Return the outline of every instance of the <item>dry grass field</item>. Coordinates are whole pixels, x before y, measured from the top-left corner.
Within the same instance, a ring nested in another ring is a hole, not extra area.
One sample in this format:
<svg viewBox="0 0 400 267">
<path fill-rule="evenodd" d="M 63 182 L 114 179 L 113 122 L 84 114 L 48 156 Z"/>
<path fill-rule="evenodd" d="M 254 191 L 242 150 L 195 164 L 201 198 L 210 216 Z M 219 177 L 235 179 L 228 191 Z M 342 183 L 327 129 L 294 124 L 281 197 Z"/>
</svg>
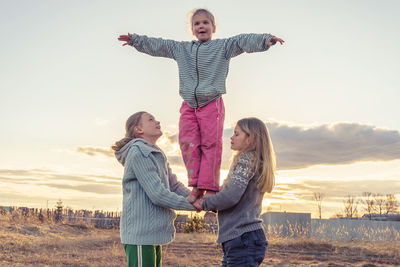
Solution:
<svg viewBox="0 0 400 267">
<path fill-rule="evenodd" d="M 102 230 L 90 227 L 85 224 L 57 224 L 50 222 L 43 224 L 33 220 L 16 220 L 6 216 L 0 216 L 0 266 L 69 266 L 83 267 L 88 266 L 126 266 L 125 255 L 119 237 L 119 230 Z M 261 266 L 362 266 L 366 267 L 379 266 L 400 266 L 400 242 L 369 242 L 365 241 L 351 242 L 321 241 L 306 239 L 284 239 L 274 238 L 269 240 L 269 245 L 266 259 Z M 163 247 L 163 266 L 171 266 L 175 267 L 182 266 L 219 266 L 222 255 L 221 247 L 215 243 L 216 235 L 208 234 L 177 234 L 175 241 Z"/>
</svg>

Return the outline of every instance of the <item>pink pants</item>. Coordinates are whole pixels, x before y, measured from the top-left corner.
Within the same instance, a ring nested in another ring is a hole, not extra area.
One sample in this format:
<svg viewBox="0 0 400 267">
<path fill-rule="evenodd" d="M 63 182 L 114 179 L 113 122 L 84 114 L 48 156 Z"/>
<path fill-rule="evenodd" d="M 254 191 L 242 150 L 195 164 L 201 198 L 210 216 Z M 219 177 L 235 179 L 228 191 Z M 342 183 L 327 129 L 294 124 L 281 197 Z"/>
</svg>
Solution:
<svg viewBox="0 0 400 267">
<path fill-rule="evenodd" d="M 203 107 L 197 108 L 192 108 L 184 101 L 179 112 L 181 113 L 179 124 L 179 141 L 183 159 L 188 173 L 189 182 L 189 186 L 197 187 L 198 189 L 202 189 L 219 192 L 220 171 L 222 152 L 222 141 L 223 127 L 225 115 L 225 110 L 222 98 L 220 97 Z"/>
</svg>

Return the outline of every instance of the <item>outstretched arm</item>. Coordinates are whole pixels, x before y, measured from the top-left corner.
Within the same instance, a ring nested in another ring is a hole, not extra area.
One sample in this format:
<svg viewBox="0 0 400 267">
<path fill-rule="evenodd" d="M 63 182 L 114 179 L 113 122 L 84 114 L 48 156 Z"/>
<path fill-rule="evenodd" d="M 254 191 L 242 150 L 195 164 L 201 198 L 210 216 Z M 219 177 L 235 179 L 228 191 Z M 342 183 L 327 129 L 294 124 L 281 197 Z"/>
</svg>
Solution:
<svg viewBox="0 0 400 267">
<path fill-rule="evenodd" d="M 245 52 L 247 53 L 260 52 L 267 51 L 270 47 L 272 45 L 276 44 L 276 42 L 280 42 L 282 44 L 284 41 L 281 39 L 270 34 L 255 34 L 252 33 L 248 34 L 242 34 L 225 39 L 225 58 L 228 59 L 232 58 Z"/>
<path fill-rule="evenodd" d="M 124 42 L 121 46 L 130 45 L 135 48 L 140 52 L 148 54 L 152 56 L 171 58 L 175 59 L 175 53 L 179 50 L 179 46 L 180 42 L 158 38 L 149 37 L 144 35 L 132 34 L 128 33 L 128 35 L 120 35 L 118 40 Z"/>
</svg>

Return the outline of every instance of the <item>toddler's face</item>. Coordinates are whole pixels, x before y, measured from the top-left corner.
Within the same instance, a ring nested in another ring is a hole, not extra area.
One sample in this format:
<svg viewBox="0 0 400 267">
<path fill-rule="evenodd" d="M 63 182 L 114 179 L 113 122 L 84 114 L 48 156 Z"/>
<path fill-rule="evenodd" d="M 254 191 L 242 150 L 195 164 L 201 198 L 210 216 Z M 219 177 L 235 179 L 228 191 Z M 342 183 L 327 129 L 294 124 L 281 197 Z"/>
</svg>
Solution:
<svg viewBox="0 0 400 267">
<path fill-rule="evenodd" d="M 202 12 L 200 12 L 193 16 L 192 23 L 192 31 L 200 43 L 206 42 L 211 40 L 213 32 L 214 34 L 215 32 L 215 26 L 209 18 L 206 13 Z"/>
</svg>

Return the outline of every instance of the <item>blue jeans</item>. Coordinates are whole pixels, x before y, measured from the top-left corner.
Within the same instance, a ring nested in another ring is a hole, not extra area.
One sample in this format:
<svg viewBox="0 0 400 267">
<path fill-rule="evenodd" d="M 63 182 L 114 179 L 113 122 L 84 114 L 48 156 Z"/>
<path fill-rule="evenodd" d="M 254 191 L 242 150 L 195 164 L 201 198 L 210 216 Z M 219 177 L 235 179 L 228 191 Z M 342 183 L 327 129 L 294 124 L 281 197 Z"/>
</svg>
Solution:
<svg viewBox="0 0 400 267">
<path fill-rule="evenodd" d="M 222 243 L 222 247 L 224 255 L 222 262 L 222 267 L 256 267 L 260 265 L 265 257 L 265 255 L 268 244 L 263 229 L 253 231 L 242 234 L 240 237 Z"/>
</svg>

